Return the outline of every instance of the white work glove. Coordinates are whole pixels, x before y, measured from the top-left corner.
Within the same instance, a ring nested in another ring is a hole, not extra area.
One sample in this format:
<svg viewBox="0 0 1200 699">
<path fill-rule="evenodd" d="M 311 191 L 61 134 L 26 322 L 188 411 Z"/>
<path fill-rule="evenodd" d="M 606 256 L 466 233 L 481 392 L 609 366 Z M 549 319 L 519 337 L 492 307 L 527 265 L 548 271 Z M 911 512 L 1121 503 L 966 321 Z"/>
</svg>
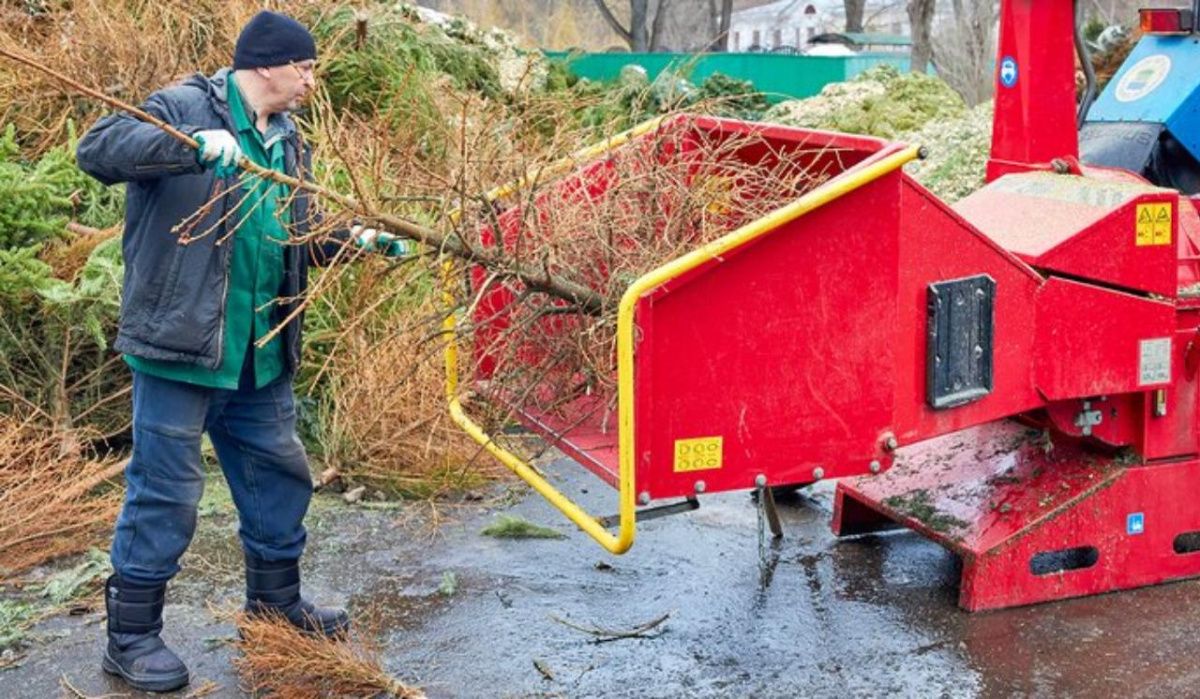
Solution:
<svg viewBox="0 0 1200 699">
<path fill-rule="evenodd" d="M 197 161 L 207 168 L 214 168 L 217 177 L 223 179 L 237 173 L 237 163 L 244 156 L 235 136 L 223 129 L 213 129 L 197 131 L 191 135 L 200 144 L 197 153 Z"/>
<path fill-rule="evenodd" d="M 382 253 L 389 257 L 399 257 L 408 256 L 416 253 L 416 242 L 406 238 L 402 238 L 390 233 L 356 224 L 351 227 L 351 234 L 356 245 L 364 250 Z"/>
</svg>

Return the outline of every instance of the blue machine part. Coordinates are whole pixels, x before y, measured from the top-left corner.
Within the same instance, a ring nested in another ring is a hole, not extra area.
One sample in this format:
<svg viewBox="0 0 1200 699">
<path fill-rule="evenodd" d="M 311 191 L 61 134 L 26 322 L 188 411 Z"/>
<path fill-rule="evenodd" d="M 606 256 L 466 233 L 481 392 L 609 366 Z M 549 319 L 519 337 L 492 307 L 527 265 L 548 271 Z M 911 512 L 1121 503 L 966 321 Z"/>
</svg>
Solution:
<svg viewBox="0 0 1200 699">
<path fill-rule="evenodd" d="M 1200 159 L 1200 37 L 1193 35 L 1182 36 L 1145 35 L 1139 42 L 1088 113 L 1086 123 L 1138 122 L 1162 124 L 1195 158 Z"/>
</svg>

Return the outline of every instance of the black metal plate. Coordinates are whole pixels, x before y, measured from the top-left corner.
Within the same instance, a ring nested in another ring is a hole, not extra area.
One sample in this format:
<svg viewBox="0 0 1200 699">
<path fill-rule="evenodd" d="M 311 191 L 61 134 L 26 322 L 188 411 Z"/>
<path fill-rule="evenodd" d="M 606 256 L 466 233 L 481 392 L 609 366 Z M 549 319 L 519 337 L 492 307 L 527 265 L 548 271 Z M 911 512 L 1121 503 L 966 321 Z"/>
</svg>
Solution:
<svg viewBox="0 0 1200 699">
<path fill-rule="evenodd" d="M 942 281 L 929 285 L 927 300 L 927 403 L 935 409 L 947 409 L 979 400 L 990 393 L 993 387 L 993 336 L 995 281 L 987 274 L 962 279 Z"/>
</svg>

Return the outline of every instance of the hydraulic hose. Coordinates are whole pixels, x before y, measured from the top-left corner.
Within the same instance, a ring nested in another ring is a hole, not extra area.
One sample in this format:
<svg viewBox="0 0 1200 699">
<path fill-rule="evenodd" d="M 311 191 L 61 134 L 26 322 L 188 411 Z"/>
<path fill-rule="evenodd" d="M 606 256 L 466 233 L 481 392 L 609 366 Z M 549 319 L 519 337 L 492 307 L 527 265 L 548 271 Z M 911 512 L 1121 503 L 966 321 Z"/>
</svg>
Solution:
<svg viewBox="0 0 1200 699">
<path fill-rule="evenodd" d="M 1096 97 L 1097 89 L 1097 81 L 1089 50 L 1083 34 L 1082 26 L 1083 4 L 1078 0 L 1074 1 L 1075 16 L 1073 36 L 1076 49 L 1086 80 L 1086 86 L 1078 107 L 1077 122 L 1077 128 L 1082 128 L 1090 108 Z M 1200 5 L 1200 0 L 1196 0 L 1197 5 Z"/>
</svg>

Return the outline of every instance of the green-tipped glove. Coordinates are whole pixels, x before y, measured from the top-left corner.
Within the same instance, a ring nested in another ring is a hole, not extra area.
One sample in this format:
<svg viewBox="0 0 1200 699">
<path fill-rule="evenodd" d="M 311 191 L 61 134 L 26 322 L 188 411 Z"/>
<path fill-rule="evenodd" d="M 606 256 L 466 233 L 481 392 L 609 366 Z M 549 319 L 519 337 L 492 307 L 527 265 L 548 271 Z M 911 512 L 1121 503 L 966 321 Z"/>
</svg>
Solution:
<svg viewBox="0 0 1200 699">
<path fill-rule="evenodd" d="M 244 156 L 235 136 L 223 129 L 213 129 L 198 131 L 191 135 L 198 142 L 197 161 L 206 168 L 214 169 L 215 175 L 221 179 L 225 179 L 237 173 L 237 163 Z"/>
<path fill-rule="evenodd" d="M 355 244 L 363 250 L 381 253 L 389 257 L 404 257 L 416 254 L 417 250 L 417 245 L 416 241 L 372 228 L 367 228 L 360 225 L 355 225 L 350 228 Z"/>
</svg>

